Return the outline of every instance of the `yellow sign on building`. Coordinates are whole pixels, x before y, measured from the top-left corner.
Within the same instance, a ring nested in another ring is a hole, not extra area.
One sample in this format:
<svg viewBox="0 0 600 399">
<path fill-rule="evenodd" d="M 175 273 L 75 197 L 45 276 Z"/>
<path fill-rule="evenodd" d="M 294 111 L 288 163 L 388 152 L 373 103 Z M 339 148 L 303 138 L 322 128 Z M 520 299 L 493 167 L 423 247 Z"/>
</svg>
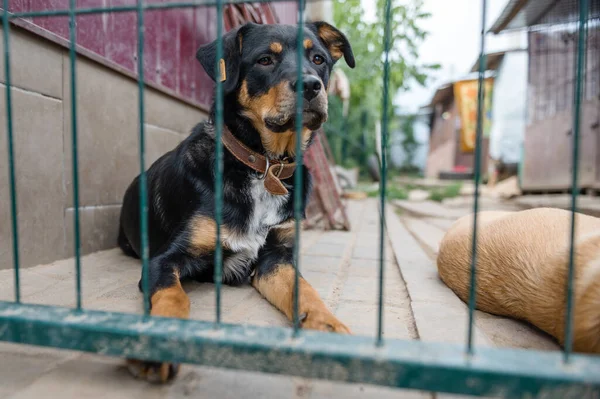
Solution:
<svg viewBox="0 0 600 399">
<path fill-rule="evenodd" d="M 461 123 L 460 140 L 461 151 L 466 152 L 473 152 L 475 148 L 476 137 L 477 119 L 478 79 L 458 81 L 454 85 L 454 94 Z M 491 126 L 492 96 L 493 86 L 493 78 L 488 78 L 484 80 L 484 98 L 483 137 L 489 137 Z"/>
</svg>

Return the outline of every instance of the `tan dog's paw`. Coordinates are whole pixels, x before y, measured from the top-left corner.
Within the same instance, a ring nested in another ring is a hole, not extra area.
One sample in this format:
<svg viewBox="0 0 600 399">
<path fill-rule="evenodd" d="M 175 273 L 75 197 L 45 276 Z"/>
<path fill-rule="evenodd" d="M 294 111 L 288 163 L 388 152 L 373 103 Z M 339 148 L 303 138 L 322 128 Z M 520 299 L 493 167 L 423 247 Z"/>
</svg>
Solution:
<svg viewBox="0 0 600 399">
<path fill-rule="evenodd" d="M 333 332 L 341 334 L 351 334 L 350 329 L 329 312 L 315 311 L 310 311 L 300 315 L 301 328 L 327 332 Z"/>
<path fill-rule="evenodd" d="M 127 367 L 130 373 L 136 378 L 145 380 L 152 383 L 165 383 L 175 377 L 179 371 L 180 367 L 178 364 L 144 361 L 129 359 L 127 361 Z"/>
</svg>

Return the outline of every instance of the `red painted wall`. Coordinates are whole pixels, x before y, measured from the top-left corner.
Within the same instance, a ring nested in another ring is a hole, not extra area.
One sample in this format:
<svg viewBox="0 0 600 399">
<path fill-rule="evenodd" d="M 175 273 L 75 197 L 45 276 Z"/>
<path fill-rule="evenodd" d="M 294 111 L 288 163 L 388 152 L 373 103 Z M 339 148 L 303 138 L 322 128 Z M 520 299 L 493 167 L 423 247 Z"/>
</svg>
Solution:
<svg viewBox="0 0 600 399">
<path fill-rule="evenodd" d="M 214 7 L 200 7 L 195 9 L 176 9 L 144 12 L 145 35 L 144 58 L 144 73 L 146 81 L 170 90 L 174 94 L 188 101 L 207 108 L 213 97 L 213 83 L 200 66 L 195 59 L 195 51 L 202 45 L 216 38 L 216 11 Z M 137 17 L 135 12 L 120 12 L 77 16 L 77 44 L 99 56 L 103 59 L 137 75 Z M 226 6 L 225 29 L 229 29 L 246 20 L 263 23 L 275 23 L 278 19 L 282 23 L 294 23 L 296 18 L 296 5 L 293 1 L 274 5 L 266 4 Z M 37 17 L 26 20 L 30 23 L 19 25 L 39 33 L 39 27 L 46 31 L 44 36 L 55 37 L 60 44 L 69 38 L 68 17 Z M 17 12 L 68 9 L 69 0 L 10 0 L 9 11 Z M 77 0 L 77 8 L 122 6 L 136 4 L 136 0 Z M 147 3 L 160 3 L 166 0 L 146 0 Z"/>
</svg>

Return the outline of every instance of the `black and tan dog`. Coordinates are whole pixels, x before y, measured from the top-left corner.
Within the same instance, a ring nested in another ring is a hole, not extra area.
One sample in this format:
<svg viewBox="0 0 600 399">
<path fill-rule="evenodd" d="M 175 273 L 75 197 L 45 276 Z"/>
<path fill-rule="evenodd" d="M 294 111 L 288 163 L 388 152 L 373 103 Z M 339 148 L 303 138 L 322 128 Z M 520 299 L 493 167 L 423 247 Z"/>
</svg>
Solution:
<svg viewBox="0 0 600 399">
<path fill-rule="evenodd" d="M 292 257 L 294 236 L 293 209 L 296 136 L 295 127 L 297 64 L 297 26 L 247 24 L 223 36 L 223 58 L 220 62 L 220 76 L 215 76 L 216 41 L 198 49 L 197 58 L 211 78 L 222 80 L 224 95 L 224 153 L 222 241 L 223 251 L 223 283 L 232 285 L 250 282 L 267 300 L 291 319 L 294 272 Z M 214 105 L 210 120 L 197 125 L 187 139 L 155 162 L 147 172 L 148 196 L 151 315 L 187 319 L 190 309 L 190 302 L 179 280 L 213 281 L 213 260 L 216 241 L 216 227 L 214 219 L 215 140 Z M 305 148 L 310 145 L 314 133 L 327 119 L 327 88 L 332 67 L 342 56 L 351 68 L 355 62 L 350 44 L 342 33 L 327 23 L 306 23 L 303 44 L 303 118 L 302 141 Z M 349 334 L 349 329 L 330 312 L 317 293 L 303 278 L 299 281 L 299 306 L 303 328 Z M 136 257 L 140 255 L 139 200 L 139 175 L 125 193 L 120 222 L 119 245 L 126 254 Z M 165 381 L 176 373 L 177 367 L 169 364 L 129 361 L 129 369 L 137 376 L 152 381 Z M 311 183 L 309 171 L 303 168 L 303 206 L 308 198 Z"/>
</svg>

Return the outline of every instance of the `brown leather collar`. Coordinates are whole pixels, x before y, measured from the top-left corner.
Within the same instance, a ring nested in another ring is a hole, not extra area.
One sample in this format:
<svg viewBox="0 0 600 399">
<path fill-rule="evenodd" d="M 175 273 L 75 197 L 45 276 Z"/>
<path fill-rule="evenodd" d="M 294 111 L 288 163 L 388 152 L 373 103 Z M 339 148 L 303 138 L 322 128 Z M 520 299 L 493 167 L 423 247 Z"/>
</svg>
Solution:
<svg viewBox="0 0 600 399">
<path fill-rule="evenodd" d="M 264 179 L 264 185 L 266 190 L 273 195 L 283 195 L 288 194 L 288 191 L 281 181 L 283 179 L 287 179 L 293 175 L 296 167 L 296 163 L 288 163 L 284 161 L 272 160 L 250 149 L 238 140 L 225 125 L 222 132 L 222 140 L 223 144 L 227 149 L 236 159 L 252 169 L 262 174 L 262 179 Z"/>
</svg>

